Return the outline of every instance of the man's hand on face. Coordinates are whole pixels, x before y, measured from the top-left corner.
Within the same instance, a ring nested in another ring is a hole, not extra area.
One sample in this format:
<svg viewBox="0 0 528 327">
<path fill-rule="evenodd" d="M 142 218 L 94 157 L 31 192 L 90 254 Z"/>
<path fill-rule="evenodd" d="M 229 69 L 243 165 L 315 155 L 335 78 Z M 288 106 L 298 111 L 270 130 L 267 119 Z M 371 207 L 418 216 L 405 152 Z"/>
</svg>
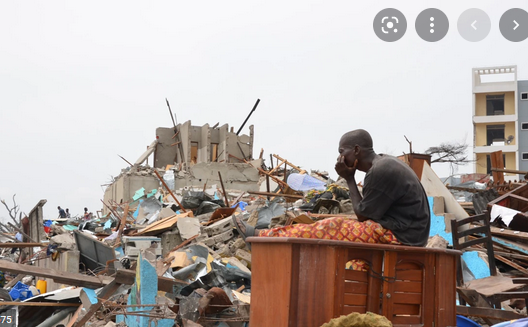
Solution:
<svg viewBox="0 0 528 327">
<path fill-rule="evenodd" d="M 354 178 L 356 169 L 358 162 L 356 158 L 352 167 L 348 166 L 345 161 L 345 157 L 341 154 L 337 159 L 337 161 L 335 165 L 335 169 L 339 176 L 343 178 L 348 181 L 353 178 Z"/>
</svg>

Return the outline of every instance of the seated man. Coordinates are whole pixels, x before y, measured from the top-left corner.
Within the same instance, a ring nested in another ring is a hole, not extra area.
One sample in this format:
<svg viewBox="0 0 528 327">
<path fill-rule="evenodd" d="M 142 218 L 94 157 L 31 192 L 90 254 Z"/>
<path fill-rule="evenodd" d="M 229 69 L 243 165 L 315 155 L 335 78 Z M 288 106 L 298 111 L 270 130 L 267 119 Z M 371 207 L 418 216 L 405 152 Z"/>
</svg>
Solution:
<svg viewBox="0 0 528 327">
<path fill-rule="evenodd" d="M 375 153 L 371 137 L 367 131 L 359 129 L 347 133 L 342 136 L 339 145 L 339 155 L 335 168 L 337 173 L 347 181 L 350 194 L 357 220 L 338 217 L 325 219 L 312 224 L 299 224 L 263 230 L 257 230 L 241 221 L 238 217 L 232 216 L 240 234 L 245 238 L 247 236 L 294 237 L 339 240 L 368 243 L 401 244 L 415 246 L 425 246 L 428 240 L 430 224 L 430 210 L 428 200 L 420 181 L 412 169 L 403 162 L 394 157 Z M 363 197 L 359 192 L 355 178 L 356 170 L 366 172 L 363 189 Z"/>
</svg>

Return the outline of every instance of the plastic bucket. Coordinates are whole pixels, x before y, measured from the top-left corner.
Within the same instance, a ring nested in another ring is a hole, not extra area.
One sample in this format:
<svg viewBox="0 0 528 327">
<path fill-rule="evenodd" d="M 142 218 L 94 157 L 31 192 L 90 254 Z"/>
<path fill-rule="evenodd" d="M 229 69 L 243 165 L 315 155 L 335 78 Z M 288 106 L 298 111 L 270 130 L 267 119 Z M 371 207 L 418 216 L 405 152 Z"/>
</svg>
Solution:
<svg viewBox="0 0 528 327">
<path fill-rule="evenodd" d="M 36 288 L 39 290 L 40 294 L 43 294 L 47 292 L 47 282 L 44 280 L 38 280 L 36 283 Z"/>
<path fill-rule="evenodd" d="M 470 319 L 467 318 L 463 316 L 457 315 L 456 319 L 457 327 L 480 327 L 482 326 L 478 324 Z"/>
<path fill-rule="evenodd" d="M 51 231 L 51 227 L 44 226 L 44 229 L 45 233 L 49 233 Z"/>
</svg>

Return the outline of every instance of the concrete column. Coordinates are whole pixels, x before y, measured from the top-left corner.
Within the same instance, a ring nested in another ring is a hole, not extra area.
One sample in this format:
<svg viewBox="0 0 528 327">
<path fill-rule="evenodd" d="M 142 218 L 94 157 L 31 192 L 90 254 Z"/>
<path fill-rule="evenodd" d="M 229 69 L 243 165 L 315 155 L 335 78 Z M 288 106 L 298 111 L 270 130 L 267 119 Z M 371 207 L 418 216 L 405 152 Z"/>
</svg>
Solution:
<svg viewBox="0 0 528 327">
<path fill-rule="evenodd" d="M 199 144 L 198 158 L 198 162 L 202 162 L 206 163 L 210 162 L 211 154 L 211 133 L 210 129 L 209 124 L 206 124 L 201 127 L 201 138 Z"/>
<path fill-rule="evenodd" d="M 224 160 L 224 162 L 228 162 L 229 158 L 228 153 L 228 126 L 229 125 L 225 124 L 218 128 L 220 132 L 218 153 L 221 154 L 218 159 L 218 163 Z"/>
</svg>

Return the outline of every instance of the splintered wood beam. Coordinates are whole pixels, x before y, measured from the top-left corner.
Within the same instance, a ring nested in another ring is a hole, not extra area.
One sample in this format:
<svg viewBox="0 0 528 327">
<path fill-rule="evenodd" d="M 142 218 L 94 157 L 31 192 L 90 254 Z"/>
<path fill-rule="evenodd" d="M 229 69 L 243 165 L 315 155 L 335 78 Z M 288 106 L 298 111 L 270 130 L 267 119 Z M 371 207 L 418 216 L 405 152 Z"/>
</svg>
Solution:
<svg viewBox="0 0 528 327">
<path fill-rule="evenodd" d="M 230 156 L 228 157 L 231 157 L 240 161 L 241 162 L 245 162 L 245 159 L 242 159 L 238 157 L 231 154 L 227 154 Z"/>
<path fill-rule="evenodd" d="M 269 172 L 270 176 L 272 174 L 278 169 L 285 163 L 285 160 L 280 161 L 282 162 L 276 164 L 275 168 L 272 168 Z"/>
<path fill-rule="evenodd" d="M 82 304 L 80 303 L 68 303 L 46 302 L 26 302 L 6 301 L 0 301 L 0 307 L 3 306 L 27 306 L 48 307 L 74 307 L 79 306 Z"/>
<path fill-rule="evenodd" d="M 306 170 L 302 169 L 299 167 L 286 160 L 275 154 L 273 154 L 274 157 L 280 160 L 284 163 L 285 163 L 295 169 L 299 171 L 301 175 L 306 173 Z"/>
<path fill-rule="evenodd" d="M 224 194 L 225 201 L 226 207 L 229 207 L 229 203 L 227 194 L 225 190 L 224 185 L 220 171 L 218 171 L 219 180 L 222 188 L 222 191 Z"/>
<path fill-rule="evenodd" d="M 162 184 L 165 188 L 170 194 L 176 202 L 180 208 L 183 212 L 187 212 L 183 206 L 178 200 L 174 194 L 170 189 L 163 179 L 159 174 L 155 168 L 154 171 L 154 172 Z"/>
<path fill-rule="evenodd" d="M 508 311 L 499 309 L 488 308 L 476 307 L 470 307 L 457 305 L 456 312 L 458 315 L 479 317 L 487 319 L 492 319 L 498 322 L 526 318 L 526 315 L 521 315 L 512 311 Z"/>
<path fill-rule="evenodd" d="M 47 268 L 43 268 L 29 265 L 13 263 L 6 260 L 0 260 L 0 271 L 29 275 L 53 279 L 56 282 L 73 286 L 78 286 L 96 289 L 106 285 L 106 284 L 110 283 L 113 278 L 104 276 L 95 277 L 76 273 L 65 272 Z"/>
<path fill-rule="evenodd" d="M 158 276 L 158 290 L 170 293 L 174 291 L 173 287 L 176 286 L 189 285 L 189 283 L 181 280 Z M 136 272 L 131 270 L 118 269 L 116 275 L 115 280 L 119 283 L 127 285 L 131 285 L 135 282 L 136 278 Z"/>
<path fill-rule="evenodd" d="M 42 247 L 47 246 L 47 244 L 37 243 L 25 243 L 19 242 L 21 243 L 0 243 L 0 248 L 18 248 L 37 247 Z"/>
<path fill-rule="evenodd" d="M 117 239 L 118 238 L 119 240 L 123 232 L 124 228 L 126 224 L 127 219 L 129 210 L 129 205 L 130 204 L 126 203 L 123 215 L 121 218 L 121 219 L 119 227 Z"/>
<path fill-rule="evenodd" d="M 287 194 L 280 194 L 269 192 L 250 191 L 247 191 L 247 193 L 256 195 L 269 196 L 273 196 L 284 197 L 288 198 L 301 199 L 305 197 L 301 195 Z M 335 216 L 334 214 L 333 216 Z"/>
<path fill-rule="evenodd" d="M 39 243 L 32 239 L 30 236 L 23 232 L 24 231 L 10 222 L 8 222 L 8 225 L 13 228 L 19 232 L 24 236 L 31 242 L 35 243 Z"/>
<path fill-rule="evenodd" d="M 104 287 L 101 291 L 100 295 L 98 297 L 98 302 L 92 305 L 88 311 L 74 326 L 78 326 L 80 327 L 85 325 L 90 319 L 99 309 L 102 305 L 104 301 L 109 299 L 117 290 L 121 284 L 114 281 Z"/>
<path fill-rule="evenodd" d="M 133 166 L 133 164 L 131 163 L 123 157 L 120 155 L 118 155 L 119 157 L 131 166 Z"/>
</svg>

